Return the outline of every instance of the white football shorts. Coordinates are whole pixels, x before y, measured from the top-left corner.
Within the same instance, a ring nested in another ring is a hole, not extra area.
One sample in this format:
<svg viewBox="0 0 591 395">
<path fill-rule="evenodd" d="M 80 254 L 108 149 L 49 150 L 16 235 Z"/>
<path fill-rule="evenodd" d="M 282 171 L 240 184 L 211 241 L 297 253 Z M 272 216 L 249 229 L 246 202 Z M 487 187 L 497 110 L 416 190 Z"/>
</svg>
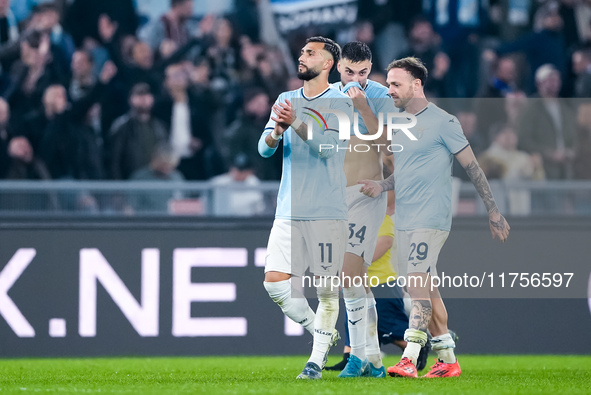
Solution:
<svg viewBox="0 0 591 395">
<path fill-rule="evenodd" d="M 385 217 L 387 206 L 387 193 L 383 193 L 379 196 L 375 198 L 369 197 L 360 192 L 361 185 L 347 186 L 346 193 L 346 198 L 348 209 L 348 239 L 346 252 L 352 253 L 363 258 L 365 266 L 370 266 L 372 262 L 377 242 L 380 227 Z"/>
<path fill-rule="evenodd" d="M 439 254 L 448 237 L 449 232 L 435 229 L 418 229 L 409 231 L 395 230 L 398 250 L 399 276 L 406 276 L 413 273 L 428 273 L 432 276 L 437 276 L 437 271 L 436 267 Z"/>
<path fill-rule="evenodd" d="M 269 237 L 265 262 L 265 272 L 273 271 L 290 274 L 294 276 L 303 276 L 308 268 L 314 276 L 337 276 L 342 268 L 346 248 L 347 234 L 347 220 L 320 220 L 310 221 L 275 219 Z"/>
</svg>

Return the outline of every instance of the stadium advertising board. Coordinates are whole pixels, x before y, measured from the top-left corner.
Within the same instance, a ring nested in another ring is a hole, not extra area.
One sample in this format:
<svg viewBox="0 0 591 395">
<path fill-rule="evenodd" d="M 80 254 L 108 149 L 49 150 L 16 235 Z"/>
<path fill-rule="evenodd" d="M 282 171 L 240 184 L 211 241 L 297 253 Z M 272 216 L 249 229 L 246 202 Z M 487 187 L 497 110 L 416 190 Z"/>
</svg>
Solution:
<svg viewBox="0 0 591 395">
<path fill-rule="evenodd" d="M 0 328 L 0 355 L 12 357 L 24 356 L 283 354 L 304 354 L 309 352 L 309 335 L 299 326 L 284 317 L 267 295 L 262 285 L 266 238 L 270 224 L 264 221 L 259 224 L 246 223 L 223 226 L 213 223 L 198 227 L 185 223 L 83 224 L 79 223 L 0 225 Z M 566 293 L 540 299 L 544 294 L 510 294 L 505 300 L 497 294 L 460 293 L 463 297 L 450 298 L 448 309 L 456 330 L 461 336 L 460 347 L 463 353 L 507 352 L 512 353 L 590 353 L 591 348 L 586 335 L 591 329 L 591 317 L 588 306 L 589 266 L 583 276 L 576 269 L 571 284 L 585 284 L 581 297 Z M 558 233 L 524 221 L 517 222 L 515 237 L 520 243 L 509 244 L 501 256 L 486 253 L 487 229 L 472 222 L 458 220 L 446 250 L 442 254 L 442 262 L 454 262 L 480 251 L 482 256 L 465 267 L 451 268 L 446 265 L 442 269 L 454 275 L 476 268 L 482 272 L 496 265 L 495 277 L 505 268 L 497 259 L 529 259 L 540 262 L 557 254 L 566 261 L 579 260 L 586 246 L 572 236 L 589 239 L 591 232 L 588 225 L 580 226 L 564 223 Z M 561 329 L 566 332 L 554 346 L 543 340 L 551 337 L 555 328 L 547 322 L 575 322 Z M 507 333 L 502 345 L 481 341 L 498 333 Z M 553 240 L 547 247 L 531 248 L 551 236 Z M 556 265 L 554 272 L 570 270 L 567 265 Z M 453 294 L 454 289 L 444 290 L 446 295 Z"/>
</svg>

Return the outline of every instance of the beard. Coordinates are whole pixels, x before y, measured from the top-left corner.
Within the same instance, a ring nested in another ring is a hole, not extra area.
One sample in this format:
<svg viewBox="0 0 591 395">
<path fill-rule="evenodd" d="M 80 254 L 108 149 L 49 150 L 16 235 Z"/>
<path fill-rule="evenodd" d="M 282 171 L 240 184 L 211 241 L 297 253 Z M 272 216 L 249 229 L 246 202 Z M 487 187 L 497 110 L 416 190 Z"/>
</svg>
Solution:
<svg viewBox="0 0 591 395">
<path fill-rule="evenodd" d="M 310 69 L 304 66 L 305 67 L 305 71 L 299 72 L 299 70 L 297 76 L 300 80 L 305 81 L 309 81 L 317 77 L 320 73 L 321 72 L 311 69 Z"/>
<path fill-rule="evenodd" d="M 397 98 L 401 101 L 397 104 L 395 102 L 395 107 L 405 109 L 413 98 L 413 90 L 411 86 L 404 97 L 399 97 Z"/>
</svg>

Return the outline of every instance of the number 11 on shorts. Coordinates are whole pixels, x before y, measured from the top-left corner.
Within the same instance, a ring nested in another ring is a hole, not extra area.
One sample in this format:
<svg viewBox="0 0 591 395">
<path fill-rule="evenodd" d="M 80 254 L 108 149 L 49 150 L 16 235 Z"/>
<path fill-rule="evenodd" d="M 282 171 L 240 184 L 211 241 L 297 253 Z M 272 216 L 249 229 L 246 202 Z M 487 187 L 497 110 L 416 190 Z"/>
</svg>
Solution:
<svg viewBox="0 0 591 395">
<path fill-rule="evenodd" d="M 321 263 L 325 263 L 325 247 L 326 245 L 328 259 L 327 263 L 332 263 L 332 243 L 319 243 L 320 250 L 321 254 Z"/>
</svg>

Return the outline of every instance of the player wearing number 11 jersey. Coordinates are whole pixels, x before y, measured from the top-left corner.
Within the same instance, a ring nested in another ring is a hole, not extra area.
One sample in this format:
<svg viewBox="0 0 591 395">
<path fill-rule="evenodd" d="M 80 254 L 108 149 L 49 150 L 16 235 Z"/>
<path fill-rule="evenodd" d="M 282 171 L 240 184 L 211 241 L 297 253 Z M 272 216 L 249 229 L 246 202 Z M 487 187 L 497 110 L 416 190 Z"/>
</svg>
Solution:
<svg viewBox="0 0 591 395">
<path fill-rule="evenodd" d="M 351 99 L 328 85 L 328 75 L 340 59 L 341 48 L 333 41 L 322 37 L 313 37 L 308 39 L 299 59 L 298 77 L 304 81 L 304 88 L 281 94 L 273 107 L 273 113 L 259 141 L 259 153 L 264 157 L 269 157 L 275 152 L 280 140 L 283 140 L 283 167 L 275 220 L 269 237 L 265 267 L 265 289 L 282 310 L 286 316 L 305 327 L 314 337 L 312 353 L 298 379 L 320 379 L 329 347 L 334 342 L 335 330 L 339 307 L 337 281 L 330 281 L 341 271 L 347 240 L 347 206 L 345 200 L 346 177 L 344 171 L 344 162 L 348 140 L 339 140 L 339 120 L 335 114 L 330 112 L 336 110 L 352 119 L 353 109 Z M 315 315 L 304 296 L 293 291 L 302 284 L 303 275 L 307 269 L 320 280 L 315 282 L 319 304 Z M 309 139 L 307 123 L 316 123 L 320 128 L 312 128 L 313 136 Z"/>
</svg>

